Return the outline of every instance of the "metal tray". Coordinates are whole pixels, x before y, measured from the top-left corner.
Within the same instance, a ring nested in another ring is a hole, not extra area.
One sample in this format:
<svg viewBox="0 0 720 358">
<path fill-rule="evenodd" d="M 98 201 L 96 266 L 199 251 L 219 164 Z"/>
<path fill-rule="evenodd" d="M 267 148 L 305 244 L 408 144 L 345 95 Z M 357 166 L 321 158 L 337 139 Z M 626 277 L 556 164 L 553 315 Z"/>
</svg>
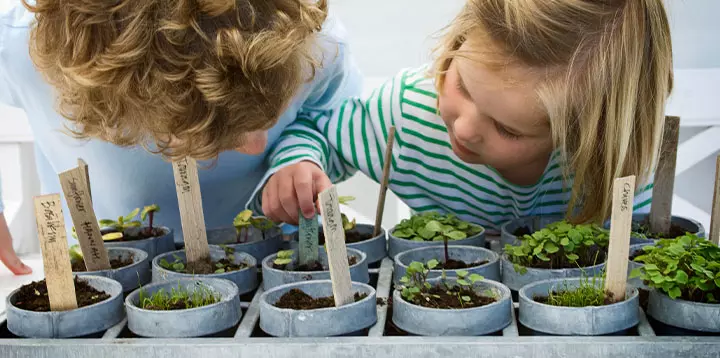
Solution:
<svg viewBox="0 0 720 358">
<path fill-rule="evenodd" d="M 628 357 L 695 357 L 720 357 L 720 335 L 702 336 L 656 336 L 652 325 L 641 310 L 641 323 L 624 336 L 581 337 L 535 336 L 515 320 L 505 329 L 490 336 L 476 337 L 432 337 L 402 336 L 389 324 L 388 305 L 377 304 L 378 324 L 365 331 L 365 336 L 354 337 L 306 338 L 270 338 L 259 329 L 259 298 L 263 291 L 259 289 L 253 294 L 244 296 L 242 320 L 237 327 L 210 337 L 183 339 L 157 339 L 136 337 L 127 329 L 126 320 L 95 337 L 68 339 L 27 339 L 14 337 L 7 329 L 4 315 L 0 314 L 0 358 L 30 358 L 41 357 L 64 358 L 112 358 L 147 357 L 170 358 L 210 356 L 214 358 L 237 357 L 282 357 L 305 358 L 368 357 L 435 357 L 439 356 L 472 357 L 553 357 L 557 358 Z M 376 287 L 379 300 L 387 299 L 390 293 L 393 265 L 391 259 L 385 258 L 379 268 L 371 269 L 371 284 Z"/>
</svg>

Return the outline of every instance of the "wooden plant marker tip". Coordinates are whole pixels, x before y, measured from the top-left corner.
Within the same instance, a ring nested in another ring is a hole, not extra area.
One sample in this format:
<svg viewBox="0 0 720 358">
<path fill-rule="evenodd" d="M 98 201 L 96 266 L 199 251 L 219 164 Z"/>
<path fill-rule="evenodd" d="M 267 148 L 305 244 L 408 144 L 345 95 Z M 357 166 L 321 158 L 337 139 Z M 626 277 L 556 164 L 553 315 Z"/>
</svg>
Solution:
<svg viewBox="0 0 720 358">
<path fill-rule="evenodd" d="M 34 197 L 34 206 L 39 239 L 42 253 L 45 276 L 51 311 L 64 311 L 78 308 L 69 254 L 61 199 L 58 193 Z"/>
<path fill-rule="evenodd" d="M 354 302 L 352 291 L 352 286 L 345 242 L 345 233 L 342 225 L 342 221 L 337 191 L 336 186 L 332 186 L 320 194 L 319 197 L 322 213 L 323 229 L 327 251 L 333 294 L 336 307 Z"/>
<path fill-rule="evenodd" d="M 84 175 L 86 179 L 86 182 L 88 195 L 92 200 L 92 194 L 90 181 L 89 174 L 89 168 L 85 161 L 81 158 L 78 158 L 78 167 L 82 170 Z"/>
<path fill-rule="evenodd" d="M 679 133 L 680 117 L 666 116 L 659 158 L 654 178 L 653 197 L 650 212 L 650 228 L 653 233 L 669 233 L 671 224 L 672 199 L 673 195 Z"/>
<path fill-rule="evenodd" d="M 392 153 L 394 142 L 395 132 L 396 130 L 394 125 L 389 129 L 384 160 L 383 174 L 376 212 L 376 219 L 373 233 L 373 237 L 376 237 L 380 234 L 384 210 L 385 202 L 391 167 L 392 157 Z"/>
<path fill-rule="evenodd" d="M 613 194 L 611 220 L 606 277 L 605 284 L 605 291 L 611 293 L 613 299 L 617 301 L 625 298 L 627 279 L 627 274 L 629 247 L 631 231 L 632 218 L 635 182 L 635 175 L 626 177 L 615 179 L 613 187 Z"/>
<path fill-rule="evenodd" d="M 319 249 L 318 238 L 319 227 L 316 214 L 310 219 L 305 218 L 301 210 L 299 210 L 299 227 L 298 236 L 299 242 L 298 249 L 298 257 L 300 265 L 309 264 L 318 260 Z"/>
<path fill-rule="evenodd" d="M 191 158 L 184 158 L 173 163 L 173 169 L 177 194 L 186 254 L 188 266 L 199 265 L 210 260 L 209 245 L 208 245 L 200 188 L 196 161 Z"/>
<path fill-rule="evenodd" d="M 111 269 L 109 259 L 105 248 L 100 229 L 91 201 L 87 180 L 86 172 L 80 167 L 60 173 L 59 176 L 60 182 L 64 193 L 82 252 L 87 271 L 94 271 L 107 270 Z"/>
<path fill-rule="evenodd" d="M 713 198 L 711 218 L 710 227 L 710 241 L 716 245 L 720 244 L 720 154 L 716 161 L 716 172 Z"/>
</svg>

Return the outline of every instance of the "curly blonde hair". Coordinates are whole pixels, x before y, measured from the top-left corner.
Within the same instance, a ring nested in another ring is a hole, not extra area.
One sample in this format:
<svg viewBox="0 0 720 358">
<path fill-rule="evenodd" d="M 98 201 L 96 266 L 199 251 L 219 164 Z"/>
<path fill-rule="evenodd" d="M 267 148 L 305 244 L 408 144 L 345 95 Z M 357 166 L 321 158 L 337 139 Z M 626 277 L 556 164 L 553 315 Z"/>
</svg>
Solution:
<svg viewBox="0 0 720 358">
<path fill-rule="evenodd" d="M 35 14 L 36 23 L 31 32 L 30 53 L 36 66 L 57 90 L 59 112 L 70 121 L 68 128 L 77 138 L 97 138 L 122 146 L 141 145 L 170 159 L 188 156 L 198 159 L 215 159 L 221 151 L 241 146 L 245 133 L 272 127 L 302 83 L 312 77 L 320 64 L 312 45 L 327 16 L 327 0 L 123 0 L 113 1 L 63 0 L 37 0 L 35 5 L 24 5 Z"/>
<path fill-rule="evenodd" d="M 609 216 L 612 198 L 612 186 L 615 178 L 630 175 L 638 176 L 637 184 L 646 184 L 657 159 L 665 118 L 665 104 L 673 86 L 671 36 L 667 17 L 662 0 L 469 0 L 449 29 L 439 49 L 439 55 L 434 66 L 437 86 L 442 87 L 444 76 L 454 56 L 473 56 L 490 68 L 500 68 L 513 62 L 545 72 L 547 76 L 537 92 L 548 113 L 554 144 L 562 156 L 566 179 L 572 177 L 572 190 L 567 217 L 575 222 L 600 221 Z M 463 42 L 471 37 L 481 43 L 489 45 L 468 55 L 458 51 Z"/>
</svg>

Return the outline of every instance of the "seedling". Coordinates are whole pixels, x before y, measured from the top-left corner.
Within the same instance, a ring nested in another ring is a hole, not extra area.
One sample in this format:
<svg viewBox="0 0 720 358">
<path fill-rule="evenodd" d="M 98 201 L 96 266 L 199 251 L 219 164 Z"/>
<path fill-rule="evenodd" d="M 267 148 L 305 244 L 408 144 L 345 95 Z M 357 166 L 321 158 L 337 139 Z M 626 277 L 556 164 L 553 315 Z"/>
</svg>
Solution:
<svg viewBox="0 0 720 358">
<path fill-rule="evenodd" d="M 260 230 L 262 235 L 263 239 L 265 239 L 265 231 L 269 230 L 276 226 L 276 224 L 269 220 L 265 218 L 254 218 L 251 210 L 244 210 L 235 217 L 233 221 L 233 225 L 236 229 L 237 235 L 241 242 L 246 242 L 248 239 L 249 231 L 245 230 L 242 238 L 240 238 L 242 231 L 250 227 L 254 227 Z"/>
<path fill-rule="evenodd" d="M 561 221 L 552 224 L 532 234 L 521 237 L 521 245 L 515 246 L 509 244 L 504 247 L 509 260 L 514 264 L 515 271 L 523 274 L 527 272 L 527 266 L 534 267 L 540 266 L 552 269 L 563 268 L 582 267 L 596 262 L 601 249 L 606 249 L 608 245 L 608 231 L 594 224 L 587 224 L 573 225 L 565 221 Z"/>
<path fill-rule="evenodd" d="M 356 228 L 356 220 L 354 217 L 351 222 L 345 213 L 341 213 L 342 223 L 344 231 L 350 231 Z M 351 196 L 340 196 L 339 195 L 338 200 L 341 205 L 347 205 L 351 202 L 355 200 L 355 197 Z"/>
<path fill-rule="evenodd" d="M 429 212 L 427 213 L 414 215 L 409 219 L 404 219 L 395 228 L 393 232 L 393 236 L 414 241 L 434 241 L 455 240 L 461 240 L 479 234 L 483 229 L 476 225 L 461 220 L 452 214 L 442 215 L 436 212 Z"/>
<path fill-rule="evenodd" d="M 281 266 L 289 264 L 292 262 L 292 256 L 294 252 L 293 250 L 280 250 L 282 251 L 278 251 L 276 259 L 272 262 L 276 265 Z"/>
<path fill-rule="evenodd" d="M 82 261 L 84 261 L 84 257 L 79 244 L 75 244 L 69 248 L 69 251 L 71 262 Z"/>
<path fill-rule="evenodd" d="M 564 287 L 560 289 L 550 291 L 545 303 L 549 305 L 567 307 L 580 307 L 601 306 L 609 302 L 609 298 L 604 289 L 605 283 L 604 276 L 600 275 L 601 276 L 585 277 L 582 278 L 578 287 L 568 287 L 567 282 L 564 282 Z"/>
<path fill-rule="evenodd" d="M 117 220 L 107 219 L 103 219 L 99 220 L 100 227 L 106 227 L 114 229 L 114 231 L 121 233 L 130 228 L 136 227 L 140 227 L 142 225 L 140 221 L 136 220 L 136 218 L 140 212 L 140 208 L 136 208 L 127 215 L 125 216 L 119 216 Z"/>
<path fill-rule="evenodd" d="M 431 292 L 433 287 L 427 280 L 429 271 L 438 266 L 439 262 L 433 259 L 424 264 L 416 261 L 411 262 L 405 274 L 400 280 L 402 284 L 400 287 L 402 297 L 407 301 L 417 304 L 423 303 L 423 301 L 439 308 L 441 296 L 435 292 Z M 456 297 L 460 307 L 465 307 L 473 298 L 466 293 L 472 290 L 475 283 L 480 280 L 484 279 L 481 275 L 475 274 L 470 274 L 466 271 L 458 269 L 457 274 L 456 285 L 452 286 L 447 284 L 444 270 L 442 282 L 438 287 L 448 296 Z"/>
<path fill-rule="evenodd" d="M 141 220 L 144 221 L 148 218 L 148 227 L 146 230 L 150 236 L 153 232 L 153 221 L 154 215 L 155 213 L 160 211 L 160 207 L 156 204 L 151 204 L 153 205 L 145 206 L 143 209 L 140 215 L 141 215 Z"/>
<path fill-rule="evenodd" d="M 668 239 L 658 240 L 655 245 L 649 245 L 643 248 L 643 254 L 635 257 L 634 261 L 644 263 L 644 266 L 634 269 L 631 273 L 630 278 L 640 277 L 646 285 L 666 293 L 672 299 L 680 298 L 691 301 L 710 303 L 717 303 L 720 298 L 720 248 L 712 243 L 693 234 L 689 234 L 675 239 Z"/>
<path fill-rule="evenodd" d="M 206 306 L 219 302 L 221 300 L 221 296 L 205 285 L 198 284 L 192 292 L 189 292 L 178 284 L 177 289 L 173 287 L 169 293 L 162 289 L 149 296 L 147 294 L 144 288 L 140 288 L 139 296 L 140 308 L 151 310 L 171 310 L 188 309 Z"/>
</svg>

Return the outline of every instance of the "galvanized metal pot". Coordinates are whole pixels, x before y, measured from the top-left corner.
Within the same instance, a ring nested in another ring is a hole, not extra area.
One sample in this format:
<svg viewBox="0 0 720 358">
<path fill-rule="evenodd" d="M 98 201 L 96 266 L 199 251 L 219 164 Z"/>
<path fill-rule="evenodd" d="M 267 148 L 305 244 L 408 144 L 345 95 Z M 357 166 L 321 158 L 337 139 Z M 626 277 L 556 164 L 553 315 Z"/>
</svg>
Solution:
<svg viewBox="0 0 720 358">
<path fill-rule="evenodd" d="M 127 266 L 115 269 L 83 272 L 74 272 L 78 276 L 100 276 L 110 278 L 122 284 L 123 292 L 128 292 L 132 291 L 138 287 L 147 284 L 151 279 L 150 261 L 147 253 L 139 249 L 127 247 L 111 247 L 106 250 L 110 259 L 119 257 L 124 260 L 131 256 L 133 263 Z"/>
<path fill-rule="evenodd" d="M 471 274 L 478 274 L 482 276 L 487 280 L 500 281 L 500 268 L 499 255 L 493 251 L 483 248 L 472 246 L 448 245 L 448 253 L 450 258 L 468 263 L 480 261 L 488 261 L 487 263 L 474 267 L 461 269 Z M 405 251 L 397 255 L 394 264 L 394 282 L 397 286 L 400 280 L 405 274 L 410 263 L 414 261 L 425 263 L 433 258 L 443 263 L 445 259 L 444 252 L 444 247 L 431 246 L 429 247 L 419 248 Z M 443 270 L 431 270 L 428 274 L 428 278 L 432 278 L 441 277 Z M 457 270 L 445 270 L 447 277 L 455 277 Z"/>
<path fill-rule="evenodd" d="M 292 289 L 298 289 L 315 298 L 320 297 L 328 297 L 333 295 L 332 284 L 331 280 L 320 280 L 316 281 L 299 282 L 277 286 L 266 292 L 260 298 L 260 328 L 265 332 L 276 337 L 325 337 L 347 335 L 357 333 L 373 325 L 377 321 L 376 304 L 376 293 L 374 288 L 366 284 L 357 282 L 352 283 L 352 293 L 368 294 L 362 300 L 338 307 L 309 310 L 302 310 L 282 309 L 274 306 L 281 296 Z"/>
<path fill-rule="evenodd" d="M 411 334 L 430 336 L 477 336 L 489 334 L 502 330 L 510 324 L 512 319 L 511 310 L 513 309 L 510 291 L 507 287 L 498 282 L 490 280 L 482 280 L 476 282 L 474 286 L 475 291 L 480 294 L 485 294 L 489 291 L 497 298 L 496 302 L 484 306 L 464 309 L 441 309 L 422 307 L 403 300 L 400 290 L 393 291 L 393 323 L 399 328 Z M 427 280 L 432 286 L 442 283 L 441 278 Z M 445 281 L 451 286 L 455 284 L 455 278 L 449 278 Z"/>
<path fill-rule="evenodd" d="M 387 244 L 386 233 L 384 229 L 382 229 L 379 235 L 364 241 L 351 243 L 346 243 L 346 247 L 356 249 L 365 253 L 367 257 L 368 265 L 373 264 L 378 262 L 387 256 Z M 374 225 L 364 224 L 357 224 L 355 230 L 362 234 L 372 235 L 374 229 Z M 298 249 L 298 233 L 296 232 L 292 234 L 292 239 L 290 242 L 290 249 Z"/>
<path fill-rule="evenodd" d="M 626 299 L 620 302 L 602 306 L 582 307 L 578 308 L 554 306 L 535 301 L 535 297 L 547 297 L 548 293 L 567 288 L 569 289 L 578 288 L 583 280 L 589 280 L 585 278 L 570 278 L 568 279 L 555 279 L 536 282 L 525 286 L 519 292 L 519 320 L 521 324 L 535 331 L 553 335 L 606 335 L 624 331 L 637 325 L 639 321 L 639 297 L 637 288 L 629 288 L 626 294 Z M 600 285 L 602 280 L 596 280 L 595 284 Z"/>
<path fill-rule="evenodd" d="M 316 280 L 323 280 L 330 279 L 330 273 L 329 269 L 324 271 L 289 271 L 273 268 L 273 262 L 277 256 L 277 252 L 265 258 L 262 262 L 263 287 L 266 291 L 278 286 L 296 282 Z M 369 276 L 367 260 L 365 253 L 355 249 L 347 248 L 347 255 L 356 258 L 356 264 L 350 267 L 350 274 L 353 282 L 369 283 Z M 321 247 L 319 250 L 318 259 L 323 266 L 328 268 L 328 258 L 325 249 Z M 292 258 L 293 262 L 290 266 L 297 265 L 297 250 L 293 252 Z"/>
<path fill-rule="evenodd" d="M 125 303 L 128 319 L 128 328 L 135 334 L 145 337 L 200 337 L 223 331 L 238 324 L 242 316 L 238 288 L 232 281 L 214 278 L 181 278 L 171 281 L 154 283 L 134 291 L 126 298 Z M 140 293 L 142 289 L 148 297 L 162 289 L 169 294 L 172 289 L 181 289 L 189 291 L 193 291 L 201 286 L 207 287 L 221 297 L 220 301 L 206 306 L 189 309 L 164 311 L 149 310 L 140 308 Z"/>
<path fill-rule="evenodd" d="M 15 295 L 19 292 L 19 288 L 10 293 L 6 299 L 7 313 L 7 327 L 14 334 L 21 337 L 38 338 L 61 338 L 80 337 L 101 332 L 119 323 L 125 316 L 122 297 L 123 289 L 119 282 L 106 277 L 87 275 L 82 277 L 92 287 L 109 295 L 108 299 L 88 306 L 66 311 L 36 312 L 18 308 L 14 305 L 16 301 Z"/>
<path fill-rule="evenodd" d="M 236 271 L 200 275 L 189 273 L 180 273 L 166 269 L 160 266 L 160 261 L 164 259 L 170 262 L 174 262 L 176 255 L 186 265 L 186 254 L 184 250 L 180 250 L 157 256 L 152 262 L 152 278 L 153 282 L 174 281 L 183 278 L 201 277 L 206 278 L 214 278 L 230 280 L 236 284 L 240 295 L 250 292 L 256 289 L 258 285 L 258 281 L 256 263 L 254 257 L 246 253 L 236 251 L 233 255 L 235 264 L 245 264 L 246 268 Z M 221 249 L 217 247 L 211 246 L 210 254 L 211 260 L 216 261 L 226 258 L 226 253 Z"/>
<path fill-rule="evenodd" d="M 146 252 L 150 260 L 151 260 L 158 255 L 166 252 L 175 251 L 174 234 L 172 229 L 165 227 L 158 228 L 165 233 L 164 235 L 140 240 L 130 241 L 108 241 L 104 242 L 105 248 L 122 247 L 127 247 L 139 249 Z M 131 228 L 127 230 L 131 233 L 145 229 L 145 227 L 141 227 L 137 228 Z"/>
</svg>

